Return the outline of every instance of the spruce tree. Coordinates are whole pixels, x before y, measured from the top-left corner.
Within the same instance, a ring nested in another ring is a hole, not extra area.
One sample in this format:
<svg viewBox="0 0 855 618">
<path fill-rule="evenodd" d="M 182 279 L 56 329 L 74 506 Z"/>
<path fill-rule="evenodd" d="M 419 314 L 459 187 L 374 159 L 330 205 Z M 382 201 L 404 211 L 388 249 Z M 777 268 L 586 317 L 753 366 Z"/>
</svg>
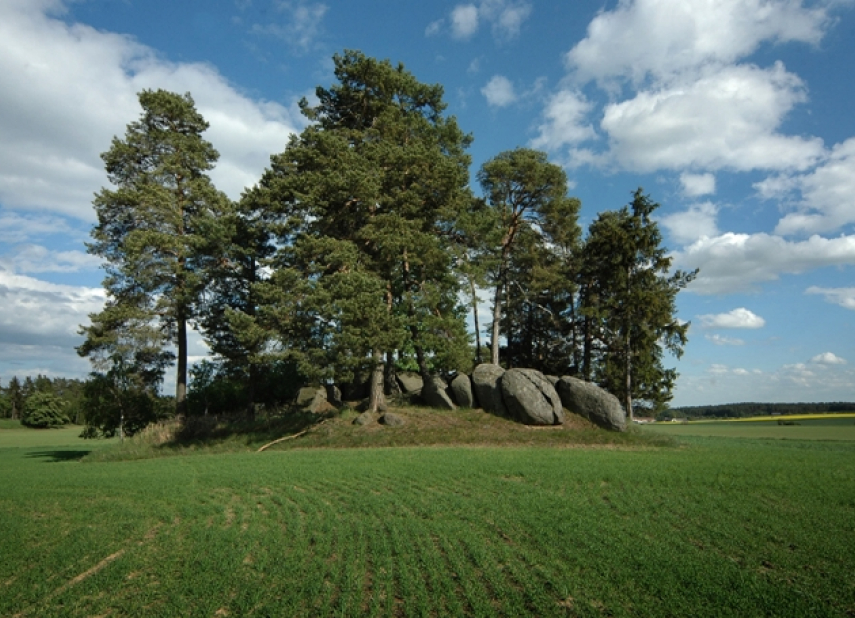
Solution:
<svg viewBox="0 0 855 618">
<path fill-rule="evenodd" d="M 628 419 L 633 419 L 633 401 L 637 399 L 659 409 L 670 400 L 676 372 L 662 365 L 665 350 L 679 357 L 686 342 L 689 324 L 680 322 L 676 316 L 676 294 L 697 276 L 697 272 L 670 271 L 672 260 L 663 246 L 658 226 L 651 216 L 658 206 L 639 188 L 634 192 L 632 202 L 621 210 L 603 212 L 591 225 L 584 249 L 582 278 L 584 285 L 582 312 L 588 320 L 585 356 L 591 359 L 589 366 L 593 379 L 623 400 Z"/>
<path fill-rule="evenodd" d="M 143 339 L 152 347 L 149 368 L 161 367 L 170 354 L 162 349 L 162 344 L 174 344 L 177 353 L 176 404 L 178 412 L 183 412 L 187 385 L 187 325 L 197 317 L 196 310 L 207 277 L 206 272 L 228 232 L 222 228 L 231 203 L 215 188 L 207 174 L 218 158 L 218 153 L 201 135 L 209 126 L 196 109 L 190 94 L 181 95 L 161 90 L 144 90 L 138 95 L 143 111 L 140 119 L 128 125 L 124 139 L 114 138 L 109 150 L 102 155 L 108 176 L 115 189 L 102 189 L 93 201 L 99 223 L 93 228 L 89 252 L 104 259 L 107 275 L 103 283 L 109 297 L 105 311 L 91 316 L 92 325 L 81 329 L 87 340 L 78 350 L 81 355 L 99 356 L 102 360 L 112 358 L 118 346 Z M 150 331 L 153 326 L 158 328 L 160 340 Z"/>
</svg>

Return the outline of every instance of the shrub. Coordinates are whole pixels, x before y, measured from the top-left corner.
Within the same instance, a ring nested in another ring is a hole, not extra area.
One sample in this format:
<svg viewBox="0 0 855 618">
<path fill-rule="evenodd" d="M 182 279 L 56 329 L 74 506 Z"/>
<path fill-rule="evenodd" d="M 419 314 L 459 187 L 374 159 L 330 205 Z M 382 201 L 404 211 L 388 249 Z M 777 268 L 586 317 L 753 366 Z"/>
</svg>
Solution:
<svg viewBox="0 0 855 618">
<path fill-rule="evenodd" d="M 21 420 L 23 425 L 35 428 L 46 428 L 63 426 L 71 421 L 65 411 L 66 406 L 64 401 L 56 395 L 50 392 L 36 391 L 27 398 Z"/>
</svg>

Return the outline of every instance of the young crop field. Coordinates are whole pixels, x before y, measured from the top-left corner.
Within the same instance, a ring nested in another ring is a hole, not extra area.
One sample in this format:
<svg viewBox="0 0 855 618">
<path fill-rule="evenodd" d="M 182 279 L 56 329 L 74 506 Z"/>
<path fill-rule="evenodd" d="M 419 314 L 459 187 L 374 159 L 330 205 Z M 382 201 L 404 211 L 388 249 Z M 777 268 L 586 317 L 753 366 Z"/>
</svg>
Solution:
<svg viewBox="0 0 855 618">
<path fill-rule="evenodd" d="M 25 617 L 108 616 L 787 616 L 852 616 L 855 604 L 855 443 L 682 437 L 678 446 L 560 446 L 323 448 L 192 454 L 130 461 L 93 461 L 84 454 L 103 448 L 101 442 L 84 442 L 62 431 L 32 433 L 18 446 L 6 435 L 0 443 L 0 615 Z"/>
<path fill-rule="evenodd" d="M 662 422 L 642 426 L 645 433 L 653 433 L 675 437 L 684 436 L 709 436 L 743 438 L 760 438 L 806 440 L 855 441 L 855 414 L 824 414 L 822 415 L 793 415 L 773 417 L 757 417 L 729 420 L 708 420 L 683 423 Z"/>
</svg>

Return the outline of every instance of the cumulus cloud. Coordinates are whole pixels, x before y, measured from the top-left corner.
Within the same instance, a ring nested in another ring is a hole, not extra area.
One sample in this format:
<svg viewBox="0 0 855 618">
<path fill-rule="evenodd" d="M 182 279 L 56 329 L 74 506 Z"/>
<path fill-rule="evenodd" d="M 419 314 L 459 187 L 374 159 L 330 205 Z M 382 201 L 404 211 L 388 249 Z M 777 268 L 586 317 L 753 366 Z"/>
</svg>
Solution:
<svg viewBox="0 0 855 618">
<path fill-rule="evenodd" d="M 623 169 L 640 172 L 650 172 L 663 169 L 680 170 L 690 167 L 717 170 L 749 171 L 757 169 L 780 170 L 805 170 L 823 155 L 822 139 L 783 135 L 777 132 L 787 113 L 797 104 L 806 100 L 803 82 L 778 62 L 768 70 L 752 66 L 732 66 L 704 72 L 701 76 L 638 92 L 634 98 L 606 105 L 600 127 L 609 137 L 611 156 Z"/>
<path fill-rule="evenodd" d="M 760 195 L 767 198 L 786 199 L 795 192 L 801 193 L 801 200 L 795 200 L 795 212 L 788 213 L 779 221 L 775 230 L 777 234 L 817 233 L 833 231 L 855 222 L 855 138 L 850 138 L 842 143 L 835 145 L 829 154 L 815 170 L 803 175 L 785 175 L 770 178 L 755 185 Z"/>
<path fill-rule="evenodd" d="M 660 222 L 669 232 L 676 242 L 683 244 L 688 244 L 705 237 L 713 237 L 720 234 L 716 223 L 718 208 L 711 201 L 691 206 L 688 210 L 667 215 L 661 218 Z"/>
<path fill-rule="evenodd" d="M 731 64 L 752 53 L 765 41 L 818 44 L 830 20 L 825 6 L 806 7 L 801 0 L 721 0 L 714 2 L 688 3 L 683 0 L 635 0 L 619 2 L 615 10 L 602 12 L 589 24 L 586 37 L 566 54 L 566 63 L 580 81 L 596 80 L 602 82 L 617 78 L 628 79 L 637 84 L 650 77 L 662 80 L 701 66 Z"/>
<path fill-rule="evenodd" d="M 489 105 L 499 107 L 504 107 L 510 105 L 515 102 L 518 98 L 514 90 L 513 83 L 505 77 L 500 75 L 496 75 L 481 89 L 481 93 L 485 96 Z"/>
<path fill-rule="evenodd" d="M 818 354 L 811 359 L 811 363 L 823 365 L 843 365 L 847 364 L 847 361 L 831 352 L 824 352 L 826 353 Z"/>
<path fill-rule="evenodd" d="M 477 3 L 461 4 L 454 7 L 449 16 L 452 37 L 462 40 L 470 39 L 478 30 L 482 22 L 490 24 L 494 37 L 499 41 L 505 41 L 513 39 L 519 36 L 522 25 L 531 14 L 532 6 L 530 2 L 517 2 L 509 0 L 482 0 Z M 441 30 L 444 24 L 444 20 L 438 20 L 428 25 L 425 35 L 432 36 Z"/>
<path fill-rule="evenodd" d="M 102 289 L 55 284 L 0 269 L 0 303 L 3 307 L 0 317 L 0 341 L 5 345 L 39 345 L 72 347 L 81 343 L 82 339 L 77 333 L 80 324 L 88 324 L 88 314 L 102 309 L 106 294 Z"/>
<path fill-rule="evenodd" d="M 129 37 L 101 31 L 81 24 L 67 24 L 50 16 L 64 6 L 59 0 L 52 2 L 0 2 L 0 105 L 4 111 L 0 120 L 0 203 L 11 209 L 51 211 L 90 221 L 95 217 L 91 206 L 92 194 L 108 183 L 99 154 L 108 148 L 113 135 L 123 135 L 127 124 L 140 116 L 137 93 L 144 88 L 163 88 L 179 92 L 191 91 L 198 108 L 212 126 L 205 135 L 221 153 L 221 159 L 211 175 L 218 187 L 236 199 L 244 187 L 255 182 L 268 163 L 270 153 L 282 150 L 294 128 L 288 109 L 278 103 L 250 100 L 228 83 L 215 69 L 205 64 L 169 62 Z"/>
<path fill-rule="evenodd" d="M 596 133 L 588 117 L 593 108 L 593 104 L 585 98 L 581 92 L 570 90 L 561 90 L 550 97 L 543 114 L 544 122 L 538 128 L 539 135 L 530 144 L 535 148 L 540 148 L 554 151 L 565 145 L 576 145 L 582 142 L 596 138 Z"/>
<path fill-rule="evenodd" d="M 470 37 L 477 31 L 479 23 L 479 14 L 478 7 L 471 4 L 459 5 L 452 10 L 450 18 L 452 29 L 452 37 L 459 39 L 466 39 Z"/>
<path fill-rule="evenodd" d="M 11 255 L 0 257 L 0 263 L 7 271 L 12 272 L 30 274 L 51 272 L 56 273 L 62 272 L 67 273 L 98 269 L 102 263 L 100 258 L 78 250 L 62 251 L 52 250 L 40 245 L 26 244 L 17 247 Z"/>
<path fill-rule="evenodd" d="M 703 195 L 714 194 L 716 189 L 715 177 L 712 173 L 696 174 L 685 172 L 680 175 L 680 181 L 682 188 L 683 194 L 688 197 L 698 197 Z"/>
<path fill-rule="evenodd" d="M 855 236 L 842 236 L 830 239 L 815 235 L 804 241 L 788 241 L 781 237 L 764 233 L 752 234 L 725 233 L 714 237 L 702 237 L 682 250 L 672 253 L 676 267 L 687 269 L 701 268 L 700 274 L 686 289 L 702 294 L 724 294 L 750 291 L 756 284 L 777 280 L 782 273 L 797 274 L 825 266 L 855 264 Z"/>
<path fill-rule="evenodd" d="M 758 329 L 765 326 L 765 320 L 751 311 L 745 308 L 737 308 L 727 313 L 717 314 L 710 314 L 697 316 L 701 322 L 702 328 L 709 329 Z"/>
<path fill-rule="evenodd" d="M 812 286 L 806 290 L 806 294 L 819 294 L 824 296 L 826 301 L 851 310 L 855 310 L 855 287 L 843 288 L 825 288 Z"/>
</svg>

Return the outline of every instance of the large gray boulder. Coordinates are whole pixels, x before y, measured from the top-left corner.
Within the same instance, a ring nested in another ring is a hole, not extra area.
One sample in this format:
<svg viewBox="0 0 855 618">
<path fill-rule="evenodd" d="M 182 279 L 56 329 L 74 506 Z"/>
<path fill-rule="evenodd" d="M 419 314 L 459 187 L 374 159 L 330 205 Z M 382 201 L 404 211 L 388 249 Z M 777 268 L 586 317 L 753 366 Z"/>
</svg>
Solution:
<svg viewBox="0 0 855 618">
<path fill-rule="evenodd" d="M 330 406 L 327 400 L 327 391 L 325 386 L 307 386 L 299 390 L 295 399 L 295 404 L 299 407 L 313 413 L 318 413 L 326 411 Z"/>
<path fill-rule="evenodd" d="M 405 425 L 405 421 L 404 418 L 396 414 L 389 412 L 385 412 L 379 419 L 380 424 L 391 427 L 397 427 Z"/>
<path fill-rule="evenodd" d="M 421 391 L 423 387 L 423 379 L 418 373 L 412 372 L 401 372 L 396 375 L 397 380 L 401 388 L 402 393 L 406 396 L 418 395 Z"/>
<path fill-rule="evenodd" d="M 508 412 L 503 399 L 500 381 L 505 370 L 498 365 L 488 364 L 480 364 L 474 370 L 472 376 L 472 384 L 476 400 L 485 411 L 501 416 L 508 416 Z"/>
<path fill-rule="evenodd" d="M 452 381 L 450 385 L 453 397 L 458 406 L 465 408 L 476 408 L 472 387 L 471 378 L 466 374 L 460 372 Z"/>
<path fill-rule="evenodd" d="M 564 417 L 561 400 L 551 383 L 539 371 L 532 369 L 510 369 L 504 373 L 501 379 L 501 385 L 505 405 L 513 417 L 526 424 L 537 425 L 557 425 L 563 423 Z"/>
<path fill-rule="evenodd" d="M 565 408 L 572 412 L 581 416 L 601 427 L 615 431 L 625 431 L 627 426 L 625 412 L 618 399 L 613 395 L 596 385 L 570 376 L 562 376 L 558 383 L 557 392 Z"/>
<path fill-rule="evenodd" d="M 455 405 L 452 401 L 448 391 L 448 386 L 445 381 L 439 376 L 430 376 L 424 381 L 424 385 L 421 391 L 421 397 L 428 406 L 436 408 L 451 410 L 457 409 Z"/>
</svg>

